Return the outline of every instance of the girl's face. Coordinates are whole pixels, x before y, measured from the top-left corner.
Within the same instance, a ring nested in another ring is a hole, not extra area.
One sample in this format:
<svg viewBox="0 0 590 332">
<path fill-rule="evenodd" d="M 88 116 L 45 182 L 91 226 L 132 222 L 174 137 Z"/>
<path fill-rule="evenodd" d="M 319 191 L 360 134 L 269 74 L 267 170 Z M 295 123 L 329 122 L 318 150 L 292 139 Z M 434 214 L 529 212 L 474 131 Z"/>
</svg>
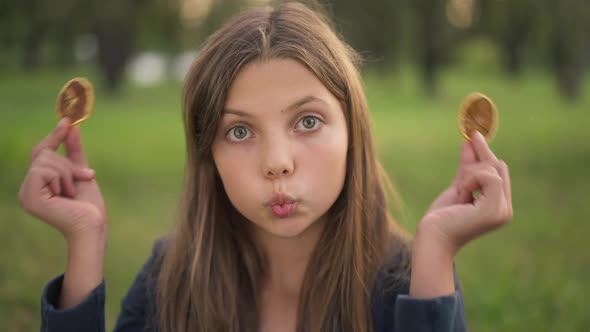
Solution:
<svg viewBox="0 0 590 332">
<path fill-rule="evenodd" d="M 344 184 L 348 141 L 346 123 L 341 104 L 303 63 L 289 59 L 272 59 L 268 61 L 253 61 L 242 68 L 235 77 L 226 99 L 225 110 L 212 147 L 214 161 L 228 196 L 234 207 L 260 230 L 275 236 L 289 238 L 302 234 L 324 216 L 340 194 Z"/>
</svg>

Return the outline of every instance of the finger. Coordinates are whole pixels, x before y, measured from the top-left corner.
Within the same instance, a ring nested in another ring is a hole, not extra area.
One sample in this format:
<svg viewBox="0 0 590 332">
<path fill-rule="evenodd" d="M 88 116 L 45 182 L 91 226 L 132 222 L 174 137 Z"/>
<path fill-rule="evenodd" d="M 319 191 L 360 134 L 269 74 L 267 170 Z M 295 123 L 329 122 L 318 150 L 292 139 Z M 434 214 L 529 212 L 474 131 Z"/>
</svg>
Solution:
<svg viewBox="0 0 590 332">
<path fill-rule="evenodd" d="M 77 166 L 87 167 L 88 164 L 85 157 L 81 140 L 81 135 L 79 126 L 75 126 L 71 128 L 71 129 L 66 138 L 65 142 L 66 154 L 67 158 L 73 162 Z"/>
<path fill-rule="evenodd" d="M 85 180 L 90 180 L 94 179 L 95 173 L 93 169 L 85 167 L 80 167 L 74 166 L 73 173 L 73 175 L 74 179 Z"/>
<path fill-rule="evenodd" d="M 72 177 L 72 173 L 68 166 L 58 162 L 54 162 L 45 164 L 45 167 L 51 168 L 53 170 L 57 173 L 57 181 L 60 185 L 61 189 L 59 194 L 63 194 L 69 197 L 75 197 L 76 192 Z"/>
<path fill-rule="evenodd" d="M 496 169 L 491 165 L 478 163 L 480 164 L 475 165 L 468 170 L 468 173 L 459 187 L 459 203 L 473 203 L 475 199 L 474 194 L 476 192 L 482 190 L 482 184 L 478 180 L 480 174 L 488 174 L 491 176 L 499 176 Z"/>
<path fill-rule="evenodd" d="M 460 161 L 457 173 L 455 179 L 455 183 L 459 183 L 463 180 L 467 173 L 469 166 L 477 162 L 477 157 L 471 143 L 465 140 L 462 145 L 460 157 Z"/>
<path fill-rule="evenodd" d="M 474 172 L 465 185 L 466 190 L 471 190 L 474 188 L 481 187 L 481 195 L 475 200 L 474 204 L 479 211 L 480 217 L 485 221 L 491 224 L 495 224 L 501 221 L 504 221 L 507 209 L 503 186 L 503 180 L 497 172 L 484 171 Z"/>
<path fill-rule="evenodd" d="M 31 214 L 55 226 L 73 215 L 80 214 L 75 210 L 80 208 L 79 203 L 67 198 L 59 196 L 61 191 L 60 186 L 59 175 L 52 168 L 35 166 L 31 168 L 19 193 L 19 199 L 22 207 Z"/>
<path fill-rule="evenodd" d="M 475 131 L 471 136 L 472 140 L 471 141 L 472 145 L 477 157 L 481 161 L 495 161 L 498 159 L 489 147 L 483 135 L 479 131 Z"/>
<path fill-rule="evenodd" d="M 499 164 L 497 170 L 503 181 L 504 187 L 504 192 L 506 197 L 507 203 L 509 207 L 511 215 L 513 210 L 512 207 L 511 182 L 509 173 L 509 169 L 506 163 L 502 160 L 500 160 L 498 164 Z"/>
<path fill-rule="evenodd" d="M 508 167 L 503 160 L 499 160 L 490 163 L 488 162 L 483 162 L 481 163 L 488 166 L 485 167 L 493 167 L 493 168 L 503 180 L 503 186 L 504 194 L 506 198 L 506 202 L 508 206 L 512 209 L 511 186 L 510 181 L 510 177 L 508 171 Z"/>
<path fill-rule="evenodd" d="M 53 151 L 46 149 L 41 152 L 39 157 L 34 162 L 37 167 L 45 168 L 49 168 L 53 170 L 57 173 L 59 183 L 61 183 L 61 189 L 59 193 L 60 195 L 62 193 L 69 197 L 75 197 L 76 192 L 72 177 L 74 165 L 69 160 Z M 54 184 L 52 188 L 56 188 Z"/>
<path fill-rule="evenodd" d="M 33 150 L 31 156 L 31 163 L 39 154 L 39 153 L 45 149 L 49 149 L 53 151 L 57 150 L 62 141 L 64 140 L 69 130 L 70 126 L 69 127 L 70 121 L 67 117 L 59 121 L 57 126 L 54 131 L 44 138 Z"/>
<path fill-rule="evenodd" d="M 49 187 L 50 192 L 54 195 L 60 195 L 62 190 L 59 178 L 59 174 L 53 169 L 49 167 L 33 167 L 29 172 L 27 179 L 28 185 L 25 185 L 26 189 L 25 198 L 29 205 L 34 206 L 38 200 L 38 195 L 45 187 Z"/>
<path fill-rule="evenodd" d="M 76 197 L 77 193 L 75 182 L 77 180 L 90 180 L 94 178 L 94 170 L 87 168 L 82 168 L 75 165 L 68 160 L 61 156 L 58 156 L 57 162 L 51 165 L 59 174 L 61 181 L 62 186 L 65 196 L 72 198 Z"/>
<path fill-rule="evenodd" d="M 54 196 L 60 196 L 62 193 L 62 187 L 61 183 L 59 179 L 59 175 L 55 175 L 51 180 L 50 179 L 49 186 Z"/>
<path fill-rule="evenodd" d="M 93 179 L 95 171 L 90 168 L 82 166 L 75 165 L 73 162 L 62 155 L 48 149 L 42 150 L 34 161 L 31 167 L 35 166 L 42 167 L 49 165 L 62 164 L 70 170 L 73 177 L 76 179 L 84 180 L 85 179 Z"/>
<path fill-rule="evenodd" d="M 53 151 L 43 150 L 42 154 L 35 161 L 36 166 L 41 167 L 47 167 L 53 169 L 58 173 L 63 190 L 65 195 L 72 198 L 76 196 L 75 180 L 89 180 L 93 178 L 94 174 L 93 170 L 74 165 L 71 161 Z"/>
</svg>

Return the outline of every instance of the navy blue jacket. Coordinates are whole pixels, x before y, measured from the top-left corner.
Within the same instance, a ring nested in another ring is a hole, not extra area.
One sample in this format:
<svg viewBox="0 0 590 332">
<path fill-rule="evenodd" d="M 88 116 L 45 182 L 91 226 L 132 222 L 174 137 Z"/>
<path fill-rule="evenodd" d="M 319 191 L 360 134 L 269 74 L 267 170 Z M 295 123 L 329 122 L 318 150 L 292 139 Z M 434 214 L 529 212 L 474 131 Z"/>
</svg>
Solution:
<svg viewBox="0 0 590 332">
<path fill-rule="evenodd" d="M 456 273 L 455 276 L 456 292 L 450 295 L 429 299 L 416 299 L 408 297 L 409 283 L 402 286 L 400 292 L 380 292 L 379 288 L 383 283 L 382 276 L 377 279 L 373 302 L 373 312 L 374 332 L 466 332 L 466 323 L 463 299 Z M 74 307 L 64 310 L 57 310 L 63 279 L 62 275 L 47 283 L 42 296 L 42 312 L 41 332 L 80 332 L 105 332 L 105 281 L 95 288 L 83 302 Z M 161 247 L 156 243 L 150 258 L 144 265 L 122 301 L 122 309 L 119 315 L 114 331 L 118 332 L 145 331 L 157 331 L 149 318 L 153 316 L 149 308 L 154 308 L 155 292 L 155 283 L 152 278 L 148 279 L 148 273 Z"/>
</svg>

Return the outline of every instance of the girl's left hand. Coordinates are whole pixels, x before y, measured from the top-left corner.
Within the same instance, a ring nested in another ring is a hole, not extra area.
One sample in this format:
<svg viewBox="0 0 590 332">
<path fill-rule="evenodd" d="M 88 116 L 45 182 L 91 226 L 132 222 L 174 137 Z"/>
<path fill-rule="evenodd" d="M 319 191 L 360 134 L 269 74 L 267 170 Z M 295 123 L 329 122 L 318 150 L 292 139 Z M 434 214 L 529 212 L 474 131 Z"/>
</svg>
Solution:
<svg viewBox="0 0 590 332">
<path fill-rule="evenodd" d="M 484 138 L 478 131 L 471 135 L 471 142 L 467 141 L 463 143 L 460 162 L 456 177 L 448 189 L 438 196 L 420 222 L 415 241 L 426 241 L 442 250 L 452 257 L 468 242 L 509 222 L 513 215 L 510 180 L 508 168 L 505 162 L 497 158 L 491 150 Z"/>
</svg>

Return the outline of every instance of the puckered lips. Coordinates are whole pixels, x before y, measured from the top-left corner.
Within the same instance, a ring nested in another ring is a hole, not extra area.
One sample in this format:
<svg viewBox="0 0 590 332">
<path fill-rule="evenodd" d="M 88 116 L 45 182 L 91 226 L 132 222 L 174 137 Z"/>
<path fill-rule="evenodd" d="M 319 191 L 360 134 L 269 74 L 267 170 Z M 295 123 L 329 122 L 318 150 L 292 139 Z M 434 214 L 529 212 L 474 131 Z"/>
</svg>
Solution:
<svg viewBox="0 0 590 332">
<path fill-rule="evenodd" d="M 270 207 L 271 211 L 275 217 L 280 218 L 286 218 L 292 215 L 294 212 L 298 201 L 290 195 L 286 193 L 280 192 L 274 193 L 272 199 L 264 205 Z"/>
</svg>

